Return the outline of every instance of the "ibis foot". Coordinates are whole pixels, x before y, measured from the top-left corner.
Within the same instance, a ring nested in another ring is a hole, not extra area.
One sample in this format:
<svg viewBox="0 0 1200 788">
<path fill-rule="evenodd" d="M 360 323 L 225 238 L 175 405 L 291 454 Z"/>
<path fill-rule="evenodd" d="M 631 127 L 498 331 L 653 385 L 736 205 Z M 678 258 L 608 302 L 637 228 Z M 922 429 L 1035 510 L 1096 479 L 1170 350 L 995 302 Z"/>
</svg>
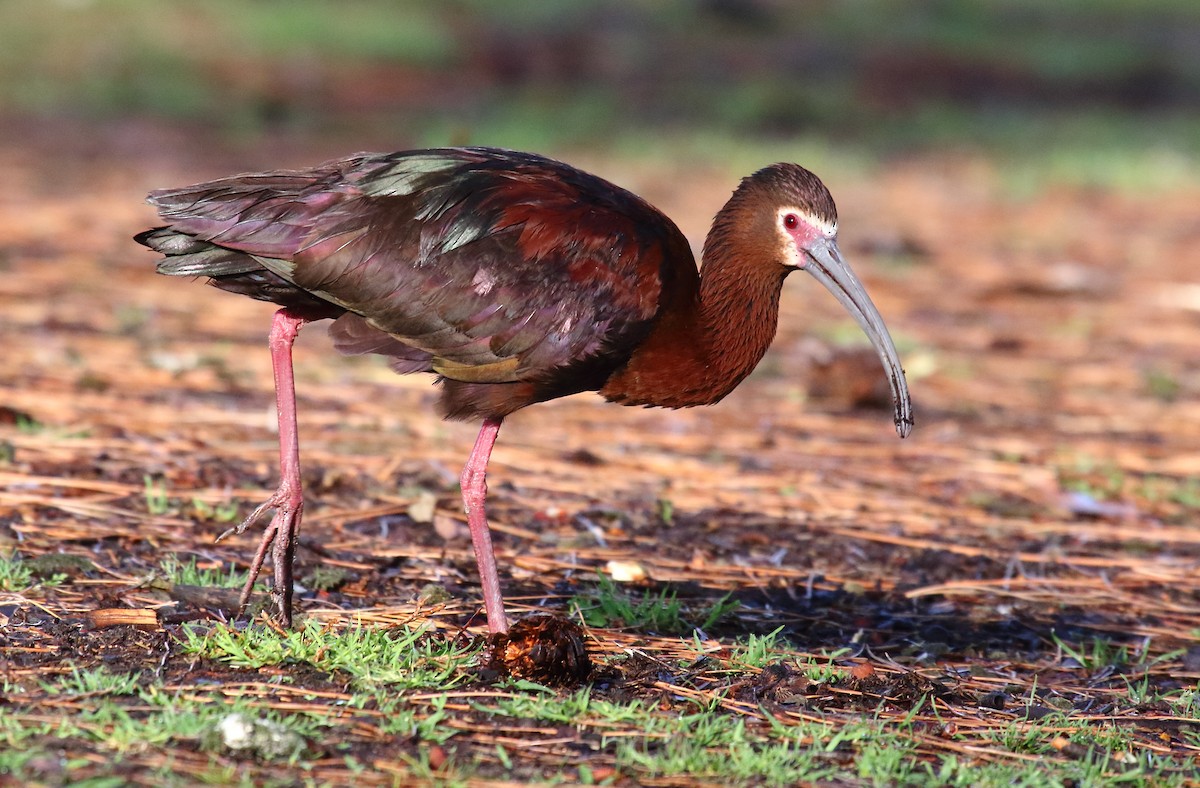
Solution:
<svg viewBox="0 0 1200 788">
<path fill-rule="evenodd" d="M 274 515 L 264 531 L 249 567 L 249 575 L 238 599 L 237 616 L 245 613 L 268 552 L 272 555 L 272 579 L 271 597 L 274 610 L 280 624 L 286 628 L 292 625 L 293 568 L 295 548 L 303 509 L 303 499 L 298 487 L 294 490 L 281 486 L 270 498 L 259 506 L 237 526 L 226 531 L 217 537 L 217 542 L 232 534 L 242 534 L 268 510 L 274 509 Z"/>
</svg>

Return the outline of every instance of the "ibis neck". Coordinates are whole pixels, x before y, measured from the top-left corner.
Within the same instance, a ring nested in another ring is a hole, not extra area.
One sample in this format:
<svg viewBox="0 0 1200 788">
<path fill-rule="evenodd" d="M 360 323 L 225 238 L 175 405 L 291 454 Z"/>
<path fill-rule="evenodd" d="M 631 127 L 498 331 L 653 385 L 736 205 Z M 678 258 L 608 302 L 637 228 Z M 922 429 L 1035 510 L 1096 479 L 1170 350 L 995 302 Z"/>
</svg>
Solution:
<svg viewBox="0 0 1200 788">
<path fill-rule="evenodd" d="M 765 355 L 776 334 L 782 286 L 789 270 L 781 266 L 764 266 L 759 260 L 750 265 L 739 262 L 726 263 L 706 259 L 701 275 L 698 335 L 703 337 L 705 378 L 716 401 L 729 393 L 751 373 Z"/>
<path fill-rule="evenodd" d="M 732 391 L 760 362 L 776 333 L 781 288 L 788 269 L 736 257 L 719 248 L 708 248 L 698 278 L 686 292 L 666 303 L 654 328 L 626 365 L 612 376 L 600 392 L 606 398 L 622 404 L 673 407 L 685 407 L 715 403 Z"/>
</svg>

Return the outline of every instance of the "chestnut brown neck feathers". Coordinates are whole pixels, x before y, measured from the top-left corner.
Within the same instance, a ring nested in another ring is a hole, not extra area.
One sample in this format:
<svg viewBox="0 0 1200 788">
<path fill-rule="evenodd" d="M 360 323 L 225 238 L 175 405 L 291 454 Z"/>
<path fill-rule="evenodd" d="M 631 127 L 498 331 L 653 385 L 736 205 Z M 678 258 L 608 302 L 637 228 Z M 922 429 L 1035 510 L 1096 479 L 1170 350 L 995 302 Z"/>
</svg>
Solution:
<svg viewBox="0 0 1200 788">
<path fill-rule="evenodd" d="M 773 340 L 777 327 L 781 290 L 785 278 L 794 268 L 787 264 L 783 246 L 785 240 L 776 227 L 778 208 L 794 207 L 817 220 L 836 226 L 836 208 L 828 190 L 814 174 L 796 165 L 776 163 L 745 178 L 715 218 L 705 242 L 698 285 L 670 294 L 653 331 L 620 370 L 599 391 L 608 400 L 629 405 L 685 407 L 715 403 L 731 392 L 759 363 Z"/>
</svg>

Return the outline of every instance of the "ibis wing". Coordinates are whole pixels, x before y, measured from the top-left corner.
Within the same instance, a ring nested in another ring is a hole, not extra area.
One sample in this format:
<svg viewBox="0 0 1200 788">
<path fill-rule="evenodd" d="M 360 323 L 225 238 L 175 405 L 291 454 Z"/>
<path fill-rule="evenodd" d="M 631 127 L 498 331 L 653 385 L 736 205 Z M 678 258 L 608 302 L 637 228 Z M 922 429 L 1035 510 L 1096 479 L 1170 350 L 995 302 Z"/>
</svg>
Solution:
<svg viewBox="0 0 1200 788">
<path fill-rule="evenodd" d="M 174 189 L 152 191 L 148 199 L 167 224 L 139 234 L 134 239 L 165 256 L 156 266 L 159 273 L 178 276 L 208 276 L 217 287 L 302 311 L 311 318 L 336 317 L 344 310 L 303 290 L 283 274 L 276 273 L 290 260 L 321 215 L 338 203 L 354 195 L 354 190 L 346 188 L 338 168 L 326 164 L 311 171 L 250 174 Z"/>
<path fill-rule="evenodd" d="M 618 356 L 643 338 L 655 318 L 663 286 L 695 286 L 695 266 L 685 239 L 666 217 L 632 194 L 595 177 L 542 157 L 488 149 L 445 149 L 347 158 L 306 172 L 245 176 L 152 195 L 171 232 L 204 242 L 210 269 L 193 249 L 191 268 L 178 258 L 171 273 L 195 273 L 244 282 L 247 277 L 270 278 L 350 313 L 335 323 L 334 336 L 348 352 L 379 352 L 399 358 L 401 371 L 430 368 L 453 380 L 489 383 L 543 380 L 563 369 L 594 364 L 597 373 L 610 371 Z"/>
</svg>

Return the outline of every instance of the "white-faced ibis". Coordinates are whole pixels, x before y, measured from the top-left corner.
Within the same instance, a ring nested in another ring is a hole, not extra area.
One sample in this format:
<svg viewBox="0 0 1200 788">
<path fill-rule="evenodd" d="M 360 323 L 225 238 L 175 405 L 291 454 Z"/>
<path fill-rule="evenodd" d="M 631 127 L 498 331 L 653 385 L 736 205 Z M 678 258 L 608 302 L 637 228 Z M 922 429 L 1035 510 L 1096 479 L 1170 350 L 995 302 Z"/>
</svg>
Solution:
<svg viewBox="0 0 1200 788">
<path fill-rule="evenodd" d="M 776 331 L 782 283 L 793 270 L 806 270 L 833 293 L 864 329 L 884 364 L 893 395 L 895 427 L 903 438 L 914 424 L 904 373 L 884 321 L 838 249 L 835 203 L 817 176 L 796 164 L 774 164 L 744 179 L 712 222 L 699 271 L 687 240 L 671 220 L 637 196 L 593 175 L 541 156 L 490 148 L 453 148 L 351 156 L 307 170 L 246 174 L 149 195 L 166 225 L 139 234 L 136 240 L 165 256 L 156 269 L 166 275 L 208 277 L 216 287 L 278 304 L 270 336 L 278 412 L 281 462 L 279 488 L 235 530 L 239 534 L 270 508 L 275 511 L 258 547 L 241 600 L 243 608 L 268 550 L 273 554 L 273 600 L 281 621 L 291 624 L 292 564 L 302 505 L 291 346 L 302 324 L 332 317 L 331 333 L 341 353 L 384 355 L 397 373 L 435 372 L 443 416 L 483 422 L 460 479 L 491 632 L 508 628 L 485 511 L 486 467 L 502 421 L 508 414 L 534 403 L 592 389 L 618 404 L 677 408 L 715 403 L 732 391 L 762 359 Z"/>
</svg>

